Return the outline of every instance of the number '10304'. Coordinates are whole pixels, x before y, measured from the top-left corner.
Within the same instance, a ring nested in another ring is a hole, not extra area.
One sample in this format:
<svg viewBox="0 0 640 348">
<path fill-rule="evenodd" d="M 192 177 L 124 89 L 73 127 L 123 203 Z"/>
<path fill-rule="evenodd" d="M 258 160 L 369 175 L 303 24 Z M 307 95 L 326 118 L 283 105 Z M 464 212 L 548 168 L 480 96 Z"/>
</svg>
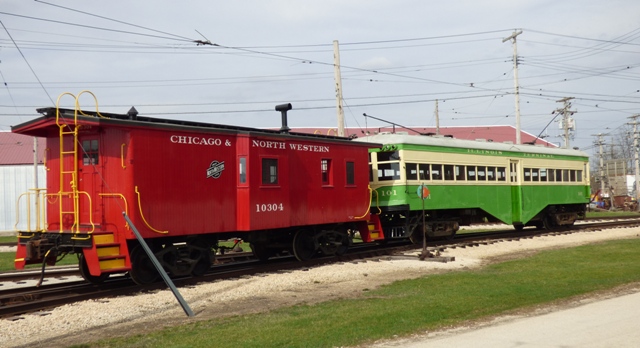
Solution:
<svg viewBox="0 0 640 348">
<path fill-rule="evenodd" d="M 271 203 L 269 204 L 256 204 L 256 212 L 267 212 L 284 211 L 284 208 L 282 203 Z"/>
</svg>

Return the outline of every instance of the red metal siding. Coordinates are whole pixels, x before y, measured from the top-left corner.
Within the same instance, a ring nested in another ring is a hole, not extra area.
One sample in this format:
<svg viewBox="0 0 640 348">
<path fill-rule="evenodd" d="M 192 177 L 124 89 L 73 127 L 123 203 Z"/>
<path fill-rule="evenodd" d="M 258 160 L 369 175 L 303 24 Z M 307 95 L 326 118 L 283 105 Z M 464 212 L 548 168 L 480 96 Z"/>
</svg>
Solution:
<svg viewBox="0 0 640 348">
<path fill-rule="evenodd" d="M 248 172 L 249 173 L 251 169 L 249 150 L 250 137 L 246 134 L 239 134 L 237 137 L 237 142 L 236 146 L 237 152 L 237 161 L 235 164 L 236 169 L 240 167 L 240 159 L 244 159 L 244 179 L 241 181 L 239 172 L 237 176 L 237 227 L 239 231 L 248 231 L 250 228 L 250 216 L 251 192 Z"/>
<path fill-rule="evenodd" d="M 368 153 L 366 147 L 353 144 L 331 141 L 303 140 L 262 136 L 250 138 L 251 160 L 250 180 L 251 184 L 250 215 L 250 229 L 255 230 L 294 226 L 347 222 L 354 217 L 365 213 L 369 202 L 368 183 Z M 279 170 L 279 185 L 262 185 L 262 158 L 278 158 Z M 323 185 L 321 174 L 321 159 L 332 159 L 332 185 Z M 354 161 L 354 185 L 346 185 L 346 161 Z"/>
<path fill-rule="evenodd" d="M 279 228 L 290 226 L 289 219 L 292 207 L 289 200 L 290 182 L 289 183 L 290 174 L 288 170 L 289 157 L 286 147 L 286 140 L 281 137 L 254 136 L 249 139 L 250 164 L 249 179 L 251 190 L 250 202 L 248 208 L 250 230 L 257 230 Z M 278 177 L 278 184 L 263 184 L 262 176 L 263 164 L 263 159 L 277 159 Z"/>
<path fill-rule="evenodd" d="M 150 227 L 162 231 L 169 231 L 170 235 L 197 234 L 207 232 L 223 232 L 236 230 L 236 194 L 235 137 L 221 134 L 162 130 L 145 130 L 140 129 L 131 132 L 131 145 L 133 152 L 134 175 L 132 185 L 138 187 L 143 215 Z M 144 235 L 151 237 L 162 235 L 152 231 L 141 218 L 136 207 L 135 221 L 138 228 L 145 231 Z"/>
</svg>

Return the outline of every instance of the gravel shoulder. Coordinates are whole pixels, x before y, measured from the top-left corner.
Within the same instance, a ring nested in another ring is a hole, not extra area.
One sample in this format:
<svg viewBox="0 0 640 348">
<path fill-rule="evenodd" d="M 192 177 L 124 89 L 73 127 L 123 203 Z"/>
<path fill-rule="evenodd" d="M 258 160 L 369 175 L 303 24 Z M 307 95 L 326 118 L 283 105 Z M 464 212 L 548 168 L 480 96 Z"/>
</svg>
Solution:
<svg viewBox="0 0 640 348">
<path fill-rule="evenodd" d="M 218 317 L 264 312 L 280 307 L 301 304 L 311 304 L 323 301 L 357 297 L 366 291 L 397 280 L 414 278 L 434 273 L 477 268 L 487 264 L 519 257 L 545 249 L 562 248 L 614 239 L 640 238 L 640 228 L 622 228 L 555 236 L 547 236 L 501 242 L 475 247 L 447 249 L 441 255 L 455 257 L 455 261 L 446 263 L 418 261 L 417 253 L 408 257 L 396 257 L 324 266 L 315 268 L 260 275 L 239 279 L 218 281 L 179 289 L 197 316 L 188 319 L 169 289 L 152 293 L 81 302 L 56 308 L 47 315 L 28 315 L 18 321 L 0 320 L 0 347 L 47 347 L 80 344 L 104 338 L 149 332 L 171 326 Z M 572 303 L 550 304 L 539 311 L 556 310 Z M 613 296 L 608 293 L 594 295 L 583 300 L 591 301 L 598 297 Z M 637 291 L 634 286 L 619 291 Z"/>
</svg>

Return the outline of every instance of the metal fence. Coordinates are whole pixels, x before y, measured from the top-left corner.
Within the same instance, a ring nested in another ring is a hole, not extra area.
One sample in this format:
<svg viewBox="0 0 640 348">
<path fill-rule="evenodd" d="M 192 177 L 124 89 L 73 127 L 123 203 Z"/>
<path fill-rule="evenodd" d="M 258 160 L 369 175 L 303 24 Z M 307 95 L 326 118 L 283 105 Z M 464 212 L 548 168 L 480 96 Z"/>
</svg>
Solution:
<svg viewBox="0 0 640 348">
<path fill-rule="evenodd" d="M 43 165 L 39 165 L 37 170 L 38 182 L 38 187 L 34 187 L 34 165 L 1 165 L 0 170 L 0 232 L 15 231 L 16 227 L 16 210 L 18 199 L 22 194 L 36 188 L 44 188 L 46 183 L 46 171 Z M 27 211 L 26 198 L 24 197 L 20 200 L 19 213 L 21 222 L 17 226 L 18 229 L 27 229 Z M 36 216 L 31 216 L 30 223 L 32 227 L 36 225 Z"/>
</svg>

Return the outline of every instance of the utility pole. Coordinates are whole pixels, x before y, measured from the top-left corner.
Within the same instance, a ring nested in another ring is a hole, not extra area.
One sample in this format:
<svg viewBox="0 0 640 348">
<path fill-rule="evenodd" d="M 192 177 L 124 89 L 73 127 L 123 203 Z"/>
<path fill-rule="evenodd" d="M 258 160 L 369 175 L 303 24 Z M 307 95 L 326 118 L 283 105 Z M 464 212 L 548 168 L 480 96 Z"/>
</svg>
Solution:
<svg viewBox="0 0 640 348">
<path fill-rule="evenodd" d="M 38 181 L 38 138 L 33 136 L 34 169 L 34 182 L 35 204 L 36 225 L 36 229 L 40 230 L 40 215 L 39 196 L 40 191 L 38 190 L 39 186 Z"/>
<path fill-rule="evenodd" d="M 640 191 L 639 187 L 640 181 L 640 165 L 639 154 L 638 141 L 637 118 L 640 117 L 640 113 L 629 117 L 633 119 L 633 130 L 634 142 L 633 144 L 635 161 L 634 159 L 635 166 L 634 170 L 635 178 L 635 194 L 636 202 L 640 202 Z M 640 205 L 638 205 L 637 210 L 640 209 Z"/>
<path fill-rule="evenodd" d="M 435 112 L 436 130 L 436 135 L 440 135 L 439 117 L 438 105 L 438 101 L 436 98 L 435 103 Z"/>
<path fill-rule="evenodd" d="M 345 137 L 344 124 L 344 112 L 342 102 L 342 88 L 341 79 L 340 62 L 339 45 L 338 40 L 333 40 L 334 56 L 334 76 L 336 87 L 336 104 L 337 110 L 338 136 Z"/>
<path fill-rule="evenodd" d="M 571 122 L 570 121 L 570 116 L 577 112 L 568 109 L 572 106 L 571 105 L 570 100 L 575 99 L 572 97 L 566 97 L 556 101 L 564 104 L 563 108 L 558 109 L 555 111 L 563 115 L 562 122 L 563 132 L 564 144 L 563 148 L 570 148 L 570 137 L 569 130 Z"/>
<path fill-rule="evenodd" d="M 521 34 L 522 34 L 522 30 L 518 31 L 514 31 L 512 35 L 502 40 L 503 43 L 510 40 L 513 40 L 513 53 L 514 75 L 515 101 L 516 123 L 516 143 L 517 145 L 521 144 L 521 137 L 520 114 L 519 89 L 518 76 L 518 67 L 517 50 L 516 37 Z"/>
<path fill-rule="evenodd" d="M 604 142 L 603 138 L 604 134 L 600 133 L 598 135 L 597 133 L 598 139 L 596 145 L 600 146 L 599 147 L 599 165 L 600 181 L 601 185 L 600 186 L 600 190 L 601 194 L 604 194 L 605 190 L 605 184 L 604 165 L 604 161 L 603 156 L 604 158 L 603 148 Z"/>
</svg>

